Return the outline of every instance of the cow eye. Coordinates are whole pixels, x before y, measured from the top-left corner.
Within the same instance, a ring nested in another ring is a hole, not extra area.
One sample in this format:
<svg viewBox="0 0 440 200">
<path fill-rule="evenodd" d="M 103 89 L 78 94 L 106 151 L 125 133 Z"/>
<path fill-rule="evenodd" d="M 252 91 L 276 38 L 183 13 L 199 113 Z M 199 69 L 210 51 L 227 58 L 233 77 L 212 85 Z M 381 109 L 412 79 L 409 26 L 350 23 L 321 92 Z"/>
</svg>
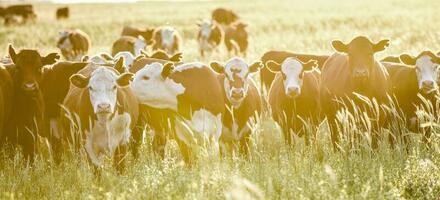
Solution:
<svg viewBox="0 0 440 200">
<path fill-rule="evenodd" d="M 116 85 L 111 88 L 114 90 L 116 90 L 117 89 Z"/>
<path fill-rule="evenodd" d="M 87 88 L 91 91 L 93 91 L 93 88 L 90 86 Z"/>
<path fill-rule="evenodd" d="M 151 78 L 147 76 L 143 76 L 142 79 L 145 80 L 149 80 Z"/>
</svg>

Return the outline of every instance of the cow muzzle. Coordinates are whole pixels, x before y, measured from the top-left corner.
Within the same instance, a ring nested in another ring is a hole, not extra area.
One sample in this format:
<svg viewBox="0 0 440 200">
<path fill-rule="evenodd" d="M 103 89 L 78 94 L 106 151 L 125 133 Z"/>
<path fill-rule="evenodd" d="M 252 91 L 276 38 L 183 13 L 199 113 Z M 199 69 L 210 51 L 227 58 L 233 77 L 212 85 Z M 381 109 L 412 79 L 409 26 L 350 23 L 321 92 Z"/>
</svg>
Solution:
<svg viewBox="0 0 440 200">
<path fill-rule="evenodd" d="M 34 92 L 38 90 L 38 85 L 34 82 L 26 82 L 28 83 L 23 83 L 22 85 L 22 89 L 26 92 Z"/>
<path fill-rule="evenodd" d="M 431 93 L 436 90 L 436 87 L 433 81 L 423 81 L 422 84 L 421 92 L 425 94 L 427 94 Z"/>
<path fill-rule="evenodd" d="M 112 112 L 111 107 L 112 106 L 108 103 L 101 103 L 97 105 L 97 114 L 108 114 Z"/>
<path fill-rule="evenodd" d="M 300 89 L 301 88 L 295 87 L 289 87 L 286 92 L 287 96 L 292 97 L 290 98 L 295 98 L 299 96 L 301 92 Z"/>
<path fill-rule="evenodd" d="M 369 77 L 369 71 L 367 69 L 361 68 L 357 68 L 359 69 L 354 69 L 353 73 L 353 77 L 356 79 L 365 79 Z"/>
</svg>

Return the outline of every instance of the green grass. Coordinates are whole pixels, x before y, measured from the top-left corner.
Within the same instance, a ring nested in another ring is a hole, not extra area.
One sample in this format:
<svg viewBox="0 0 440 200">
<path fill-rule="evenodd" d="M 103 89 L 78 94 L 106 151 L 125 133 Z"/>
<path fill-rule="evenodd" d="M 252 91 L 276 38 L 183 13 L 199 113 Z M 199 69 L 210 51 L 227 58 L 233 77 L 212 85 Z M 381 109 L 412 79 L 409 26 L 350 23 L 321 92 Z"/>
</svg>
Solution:
<svg viewBox="0 0 440 200">
<path fill-rule="evenodd" d="M 374 151 L 370 149 L 368 134 L 347 122 L 347 132 L 358 135 L 359 145 L 349 149 L 350 137 L 342 139 L 343 152 L 333 152 L 326 123 L 318 127 L 316 143 L 306 147 L 302 139 L 297 140 L 295 147 L 287 147 L 284 143 L 279 130 L 270 118 L 264 117 L 253 137 L 253 146 L 249 159 L 238 156 L 221 158 L 202 154 L 191 168 L 184 165 L 175 142 L 171 142 L 167 147 L 165 160 L 160 160 L 153 155 L 149 138 L 142 147 L 140 160 L 135 161 L 129 156 L 126 172 L 121 176 L 109 165 L 100 178 L 96 178 L 83 156 L 66 155 L 60 165 L 52 164 L 43 152 L 32 166 L 23 165 L 20 155 L 0 161 L 0 199 L 225 199 L 252 199 L 256 198 L 271 199 L 436 199 L 440 197 L 440 166 L 439 129 L 435 127 L 432 148 L 426 149 L 420 139 L 420 135 L 403 130 L 411 139 L 410 147 L 406 150 L 400 143 L 394 148 L 389 147 L 386 136 L 403 126 L 397 123 L 394 129 L 381 131 L 382 138 L 378 149 Z M 55 46 L 58 32 L 68 28 L 80 28 L 90 35 L 92 40 L 92 54 L 104 51 L 109 52 L 113 41 L 117 39 L 124 25 L 145 26 L 156 26 L 168 23 L 182 32 L 184 61 L 199 60 L 198 47 L 195 39 L 197 28 L 194 22 L 198 19 L 208 18 L 212 9 L 221 6 L 233 8 L 249 26 L 250 44 L 247 60 L 250 62 L 259 58 L 264 52 L 273 49 L 315 53 L 329 53 L 333 51 L 330 45 L 330 40 L 339 39 L 347 42 L 359 34 L 368 36 L 374 41 L 386 38 L 391 39 L 391 46 L 377 57 L 408 52 L 415 54 L 425 49 L 440 50 L 440 22 L 438 16 L 439 1 L 431 0 L 427 1 L 409 0 L 404 2 L 396 0 L 384 1 L 375 0 L 365 1 L 344 0 L 332 1 L 317 0 L 313 1 L 254 1 L 144 2 L 135 4 L 71 5 L 72 19 L 60 22 L 56 21 L 54 15 L 57 5 L 37 4 L 38 19 L 36 23 L 17 27 L 0 27 L 0 56 L 5 55 L 8 43 L 13 43 L 16 48 L 28 47 L 37 48 L 44 53 L 57 51 Z M 212 58 L 222 61 L 228 59 L 223 46 L 220 53 Z M 354 122 L 364 122 L 361 118 Z"/>
</svg>

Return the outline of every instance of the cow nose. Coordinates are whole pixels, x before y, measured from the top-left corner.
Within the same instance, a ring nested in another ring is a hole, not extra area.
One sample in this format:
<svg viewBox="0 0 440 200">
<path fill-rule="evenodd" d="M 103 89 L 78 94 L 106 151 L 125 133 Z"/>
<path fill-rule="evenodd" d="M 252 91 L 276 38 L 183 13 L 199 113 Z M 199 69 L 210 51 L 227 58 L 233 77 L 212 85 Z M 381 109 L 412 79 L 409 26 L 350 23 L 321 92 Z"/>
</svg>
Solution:
<svg viewBox="0 0 440 200">
<path fill-rule="evenodd" d="M 368 77 L 369 75 L 369 73 L 367 69 L 356 69 L 354 72 L 354 77 L 361 78 Z"/>
<path fill-rule="evenodd" d="M 33 82 L 26 82 L 28 83 L 24 83 L 23 86 L 22 86 L 25 91 L 33 91 L 37 89 L 37 84 Z"/>
<path fill-rule="evenodd" d="M 98 112 L 109 112 L 111 111 L 111 107 L 110 104 L 106 103 L 102 103 L 98 105 Z"/>
<path fill-rule="evenodd" d="M 297 87 L 289 87 L 287 91 L 288 96 L 293 97 L 297 97 L 300 93 L 300 89 Z"/>
<path fill-rule="evenodd" d="M 423 81 L 422 85 L 425 89 L 426 88 L 432 89 L 434 86 L 434 82 L 429 80 L 427 81 Z"/>
<path fill-rule="evenodd" d="M 232 98 L 237 100 L 243 98 L 244 94 L 241 90 L 236 91 L 238 90 L 233 90 L 231 96 Z"/>
</svg>

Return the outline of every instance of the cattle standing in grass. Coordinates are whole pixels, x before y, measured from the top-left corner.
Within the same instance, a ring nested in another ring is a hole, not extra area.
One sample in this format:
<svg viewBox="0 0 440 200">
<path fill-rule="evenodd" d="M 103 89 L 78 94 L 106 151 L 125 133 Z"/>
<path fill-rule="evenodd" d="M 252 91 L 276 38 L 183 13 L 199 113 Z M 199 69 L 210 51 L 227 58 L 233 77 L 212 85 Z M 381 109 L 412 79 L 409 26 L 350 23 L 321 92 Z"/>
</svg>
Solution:
<svg viewBox="0 0 440 200">
<path fill-rule="evenodd" d="M 351 106 L 350 99 L 362 110 L 364 102 L 354 93 L 362 95 L 370 99 L 376 99 L 379 104 L 385 103 L 389 100 L 387 96 L 389 91 L 388 75 L 384 66 L 375 60 L 374 54 L 384 50 L 389 44 L 389 40 L 383 40 L 377 43 L 372 43 L 368 38 L 360 36 L 353 39 L 348 45 L 340 41 L 333 41 L 332 46 L 337 52 L 330 56 L 325 63 L 322 69 L 322 78 L 320 94 L 321 94 L 321 105 L 330 125 L 332 140 L 335 148 L 337 148 L 338 138 L 338 132 L 336 124 L 336 114 L 343 106 L 340 100 L 348 100 L 343 102 L 349 109 Z M 373 147 L 376 147 L 376 135 L 377 125 L 381 125 L 384 116 L 380 113 L 379 116 L 380 120 L 372 122 L 373 128 Z M 367 108 L 366 112 L 370 112 Z"/>
<path fill-rule="evenodd" d="M 253 128 L 261 114 L 261 98 L 257 88 L 250 76 L 252 73 L 256 73 L 263 66 L 261 62 L 256 62 L 249 66 L 242 58 L 233 58 L 228 61 L 224 65 L 213 61 L 210 65 L 216 72 L 220 73 L 219 80 L 221 85 L 223 86 L 226 103 L 225 113 L 222 121 L 223 123 L 223 132 L 221 138 L 222 146 L 227 150 L 234 146 L 240 147 L 241 152 L 247 155 L 250 147 L 250 139 Z"/>
<path fill-rule="evenodd" d="M 33 159 L 32 158 L 35 152 L 35 143 L 39 134 L 44 131 L 44 103 L 43 94 L 41 88 L 41 82 L 43 74 L 43 66 L 49 65 L 55 63 L 59 56 L 56 52 L 43 57 L 35 50 L 24 49 L 16 53 L 15 49 L 11 46 L 9 46 L 9 54 L 14 66 L 10 72 L 13 80 L 14 90 L 13 100 L 14 102 L 14 114 L 9 118 L 7 133 L 7 138 L 12 141 L 12 143 L 21 145 L 25 157 Z"/>
<path fill-rule="evenodd" d="M 136 73 L 133 82 L 131 86 L 137 97 L 141 105 L 148 109 L 153 109 L 144 112 L 149 119 L 146 120 L 154 130 L 153 148 L 157 153 L 163 157 L 163 148 L 166 144 L 167 132 L 167 124 L 171 125 L 171 130 L 175 130 L 174 137 L 178 143 L 184 159 L 188 164 L 192 159 L 192 150 L 196 143 L 200 144 L 209 141 L 218 151 L 218 141 L 220 137 L 222 129 L 222 115 L 225 109 L 225 103 L 223 99 L 223 91 L 218 79 L 218 75 L 210 68 L 201 63 L 188 63 L 176 66 L 171 63 L 163 64 L 156 62 L 151 64 L 147 65 Z"/>
<path fill-rule="evenodd" d="M 88 51 L 91 47 L 91 44 L 90 39 L 88 35 L 82 31 L 78 29 L 73 29 L 75 30 L 70 30 L 62 32 L 60 32 L 60 36 L 57 43 L 57 47 L 60 49 L 61 53 L 65 58 L 66 60 L 71 61 L 80 61 L 83 56 L 87 55 Z"/>
<path fill-rule="evenodd" d="M 229 9 L 221 8 L 216 8 L 212 13 L 212 19 L 220 24 L 228 25 L 238 20 L 238 15 L 233 11 Z"/>
<path fill-rule="evenodd" d="M 68 19 L 69 17 L 69 7 L 60 7 L 62 8 L 58 8 L 56 11 L 56 16 L 57 20 L 64 19 Z"/>
<path fill-rule="evenodd" d="M 122 31 L 121 36 L 129 36 L 137 38 L 142 37 L 148 46 L 149 45 L 153 42 L 152 41 L 154 30 L 153 28 L 149 28 L 141 29 L 128 26 L 125 26 Z"/>
<path fill-rule="evenodd" d="M 122 37 L 115 41 L 112 46 L 112 56 L 115 56 L 117 53 L 122 52 L 130 52 L 132 55 L 137 56 L 140 54 L 141 50 L 143 50 L 146 48 L 147 44 L 145 40 L 141 38 L 139 38 L 128 36 L 122 36 Z"/>
<path fill-rule="evenodd" d="M 200 53 L 202 57 L 204 57 L 206 52 L 207 53 L 212 53 L 220 44 L 223 38 L 223 31 L 219 25 L 214 21 L 204 21 L 196 23 L 200 29 L 198 33 L 197 40 L 199 44 Z"/>
<path fill-rule="evenodd" d="M 173 53 L 180 51 L 181 41 L 182 40 L 178 32 L 173 27 L 165 26 L 164 27 L 160 27 L 155 30 L 153 36 L 154 43 L 153 46 L 153 50 L 164 50 L 166 53 L 171 54 L 175 54 Z"/>
<path fill-rule="evenodd" d="M 230 54 L 232 50 L 236 56 L 240 53 L 246 56 L 246 52 L 248 47 L 248 34 L 246 29 L 247 25 L 247 24 L 241 22 L 237 22 L 230 25 L 225 28 L 225 36 L 224 41 L 225 39 L 225 45 L 229 54 Z"/>
<path fill-rule="evenodd" d="M 300 136 L 304 135 L 306 143 L 307 145 L 311 138 L 307 133 L 305 122 L 309 122 L 313 124 L 319 124 L 320 105 L 319 98 L 320 76 L 320 72 L 312 67 L 317 67 L 317 62 L 313 60 L 310 60 L 306 63 L 301 62 L 298 58 L 288 57 L 280 64 L 271 60 L 266 63 L 266 67 L 273 73 L 276 73 L 275 78 L 270 88 L 268 95 L 268 101 L 272 112 L 272 116 L 274 120 L 281 128 L 287 144 L 291 145 L 294 138 L 293 134 Z"/>
<path fill-rule="evenodd" d="M 133 129 L 137 122 L 138 114 L 138 103 L 129 86 L 132 74 L 128 73 L 120 74 L 114 69 L 123 67 L 123 59 L 120 59 L 113 68 L 96 65 L 92 62 L 85 68 L 70 78 L 71 86 L 63 104 L 67 108 L 62 110 L 61 119 L 63 126 L 63 137 L 69 141 L 76 140 L 85 139 L 85 149 L 90 160 L 97 167 L 102 166 L 106 156 L 114 159 L 114 165 L 121 171 L 124 166 L 124 161 Z M 69 138 L 73 120 L 80 129 L 81 136 L 75 132 L 75 138 Z M 77 116 L 80 121 L 76 121 L 73 116 Z"/>
<path fill-rule="evenodd" d="M 305 63 L 311 60 L 316 60 L 318 65 L 318 68 L 322 68 L 322 67 L 329 56 L 327 55 L 321 55 L 303 54 L 299 54 L 287 51 L 268 51 L 270 52 L 266 52 L 261 58 L 262 63 L 266 63 L 271 60 L 277 63 L 282 63 L 286 58 L 291 57 L 295 58 L 304 63 Z M 267 90 L 268 91 L 275 77 L 275 73 L 272 73 L 267 67 L 260 69 L 260 76 L 262 87 L 261 86 L 262 90 L 263 88 Z"/>
</svg>

